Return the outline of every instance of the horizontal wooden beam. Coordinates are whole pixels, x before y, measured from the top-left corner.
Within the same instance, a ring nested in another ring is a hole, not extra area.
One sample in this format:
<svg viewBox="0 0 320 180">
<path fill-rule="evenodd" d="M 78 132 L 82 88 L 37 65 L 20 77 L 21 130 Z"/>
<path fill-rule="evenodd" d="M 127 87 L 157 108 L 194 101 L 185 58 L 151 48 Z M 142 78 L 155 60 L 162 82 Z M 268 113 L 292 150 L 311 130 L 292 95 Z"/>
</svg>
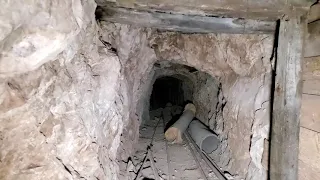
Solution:
<svg viewBox="0 0 320 180">
<path fill-rule="evenodd" d="M 110 6 L 128 8 L 134 9 L 142 11 L 150 11 L 150 10 L 176 14 L 199 15 L 220 16 L 234 18 L 256 19 L 259 20 L 270 20 L 274 21 L 284 16 L 287 17 L 299 17 L 307 13 L 310 6 L 317 0 L 96 0 L 98 6 Z"/>
<path fill-rule="evenodd" d="M 210 17 L 206 16 L 184 15 L 180 14 L 171 14 L 159 12 L 155 12 L 139 11 L 131 9 L 122 8 L 116 7 L 110 7 L 106 6 L 97 8 L 97 16 L 100 20 L 119 23 L 124 24 L 128 24 L 143 27 L 156 28 L 162 30 L 177 31 L 185 33 L 221 33 L 244 34 L 266 34 L 274 32 L 276 23 L 271 21 L 263 21 L 242 19 L 232 18 Z"/>
</svg>

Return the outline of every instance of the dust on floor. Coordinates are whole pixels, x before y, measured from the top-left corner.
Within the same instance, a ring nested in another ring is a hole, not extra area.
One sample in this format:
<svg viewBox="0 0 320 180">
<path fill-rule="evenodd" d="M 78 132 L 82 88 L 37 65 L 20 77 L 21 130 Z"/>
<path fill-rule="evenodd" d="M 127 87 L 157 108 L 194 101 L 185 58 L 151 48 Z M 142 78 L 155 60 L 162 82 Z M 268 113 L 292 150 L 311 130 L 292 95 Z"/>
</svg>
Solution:
<svg viewBox="0 0 320 180">
<path fill-rule="evenodd" d="M 127 170 L 128 179 L 133 180 L 142 180 L 155 179 L 155 176 L 150 159 L 150 154 L 147 156 L 148 147 L 150 147 L 150 151 L 153 157 L 156 172 L 161 180 L 173 179 L 190 180 L 205 180 L 204 174 L 208 180 L 219 180 L 202 159 L 200 160 L 200 165 L 202 169 L 199 167 L 195 158 L 192 153 L 191 147 L 186 140 L 181 144 L 172 144 L 166 141 L 164 134 L 165 130 L 174 120 L 178 118 L 182 111 L 183 107 L 167 105 L 169 106 L 155 110 L 150 111 L 150 120 L 141 125 L 140 130 L 140 137 L 138 142 L 135 147 L 136 152 L 130 161 L 128 161 Z M 140 176 L 137 177 L 140 167 L 141 169 Z M 143 162 L 145 158 L 147 158 L 144 164 Z M 199 156 L 198 159 L 201 159 Z M 142 163 L 143 167 L 141 168 Z"/>
</svg>

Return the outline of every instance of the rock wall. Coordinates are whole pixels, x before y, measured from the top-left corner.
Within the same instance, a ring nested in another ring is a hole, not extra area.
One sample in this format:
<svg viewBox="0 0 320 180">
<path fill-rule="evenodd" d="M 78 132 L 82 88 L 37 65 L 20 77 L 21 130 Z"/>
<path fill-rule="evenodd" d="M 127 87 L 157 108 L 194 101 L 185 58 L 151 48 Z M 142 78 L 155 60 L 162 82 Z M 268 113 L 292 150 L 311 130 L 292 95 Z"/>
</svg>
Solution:
<svg viewBox="0 0 320 180">
<path fill-rule="evenodd" d="M 198 74 L 197 72 L 197 77 L 195 83 L 195 92 L 193 95 L 193 101 L 195 105 L 197 108 L 196 117 L 212 129 L 214 129 L 217 113 L 222 109 L 217 107 L 217 106 L 219 102 L 218 95 L 220 90 L 219 87 L 219 81 L 215 79 L 211 76 L 206 73 L 200 72 Z"/>
<path fill-rule="evenodd" d="M 171 32 L 160 32 L 150 29 L 141 29 L 126 25 L 102 23 L 101 26 L 104 32 L 103 38 L 111 44 L 115 44 L 115 48 L 119 51 L 119 57 L 126 61 L 126 68 L 136 70 L 128 78 L 132 80 L 136 85 L 134 98 L 139 99 L 138 104 L 143 105 L 135 108 L 135 114 L 139 117 L 141 117 L 142 112 L 147 103 L 146 96 L 150 90 L 153 83 L 155 71 L 152 69 L 154 64 L 164 61 L 193 67 L 218 79 L 221 84 L 217 91 L 218 100 L 217 107 L 216 117 L 213 122 L 209 122 L 211 126 L 220 136 L 222 144 L 218 151 L 213 156 L 218 163 L 223 169 L 241 177 L 249 179 L 266 179 L 266 167 L 262 167 L 262 155 L 264 151 L 264 142 L 268 138 L 269 126 L 269 104 L 271 76 L 270 77 L 273 36 L 269 35 L 233 35 L 221 34 L 217 35 L 213 34 L 201 35 L 194 34 L 190 35 Z M 127 126 L 127 131 L 135 131 L 136 126 Z M 193 78 L 189 74 L 188 78 Z M 203 117 L 208 117 L 206 113 Z M 122 137 L 125 142 L 126 137 Z"/>
<path fill-rule="evenodd" d="M 119 59 L 110 48 L 102 44 L 99 40 L 99 28 L 96 23 L 94 15 L 96 6 L 93 0 L 84 1 L 76 0 L 70 1 L 56 0 L 48 1 L 30 1 L 23 3 L 19 1 L 9 1 L 2 3 L 0 17 L 1 25 L 0 30 L 1 34 L 0 87 L 0 179 L 101 179 L 117 179 L 119 172 L 116 157 L 124 124 L 128 123 L 129 111 L 129 101 L 126 83 L 123 79 Z"/>
<path fill-rule="evenodd" d="M 261 164 L 264 140 L 268 135 L 269 126 L 268 107 L 269 109 L 270 76 L 271 64 L 270 59 L 272 52 L 272 43 L 273 37 L 266 35 L 228 35 L 224 34 L 216 35 L 212 34 L 204 35 L 183 35 L 175 33 L 162 33 L 157 35 L 154 41 L 158 48 L 155 51 L 159 59 L 165 59 L 189 65 L 207 73 L 214 77 L 220 77 L 220 81 L 222 85 L 222 92 L 226 102 L 223 108 L 222 118 L 216 118 L 217 128 L 213 129 L 219 134 L 223 143 L 218 156 L 217 162 L 232 173 L 248 179 L 262 179 L 266 178 L 266 173 Z M 222 162 L 227 160 L 224 164 Z"/>
</svg>

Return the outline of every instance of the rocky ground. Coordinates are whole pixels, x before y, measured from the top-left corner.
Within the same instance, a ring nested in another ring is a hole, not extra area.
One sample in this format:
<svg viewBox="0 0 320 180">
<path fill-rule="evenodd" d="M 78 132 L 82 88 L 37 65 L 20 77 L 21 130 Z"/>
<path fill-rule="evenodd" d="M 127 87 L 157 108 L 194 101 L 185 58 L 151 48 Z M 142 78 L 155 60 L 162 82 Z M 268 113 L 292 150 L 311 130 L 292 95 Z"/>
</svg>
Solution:
<svg viewBox="0 0 320 180">
<path fill-rule="evenodd" d="M 127 171 L 129 179 L 135 179 L 145 157 L 147 153 L 147 147 L 151 144 L 151 151 L 155 163 L 156 171 L 161 179 L 168 179 L 171 175 L 170 179 L 193 180 L 205 180 L 198 165 L 186 140 L 184 140 L 183 144 L 171 144 L 165 140 L 164 131 L 175 119 L 177 119 L 182 111 L 182 107 L 169 105 L 169 106 L 152 111 L 150 111 L 150 120 L 141 125 L 140 130 L 140 136 L 138 144 L 135 147 L 136 152 L 131 160 L 128 161 L 127 167 Z M 155 177 L 149 157 L 152 157 L 149 155 L 141 170 L 141 176 L 136 179 L 155 179 Z M 204 161 L 200 163 L 202 168 L 207 179 L 212 180 L 218 180 L 212 171 L 206 165 Z"/>
</svg>

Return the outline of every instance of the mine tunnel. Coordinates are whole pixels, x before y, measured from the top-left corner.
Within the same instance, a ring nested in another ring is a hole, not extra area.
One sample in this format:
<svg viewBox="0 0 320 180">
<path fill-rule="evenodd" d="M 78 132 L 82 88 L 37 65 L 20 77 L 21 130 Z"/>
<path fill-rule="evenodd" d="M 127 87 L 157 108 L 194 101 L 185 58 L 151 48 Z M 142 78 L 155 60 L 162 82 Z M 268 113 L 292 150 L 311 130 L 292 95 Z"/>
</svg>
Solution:
<svg viewBox="0 0 320 180">
<path fill-rule="evenodd" d="M 149 179 L 160 180 L 198 180 L 202 179 L 219 180 L 264 180 L 271 179 L 296 180 L 301 176 L 309 176 L 312 180 L 320 159 L 310 151 L 318 152 L 314 138 L 319 131 L 312 115 L 318 113 L 316 98 L 319 94 L 313 85 L 318 83 L 319 52 L 318 48 L 319 22 L 317 17 L 305 17 L 318 12 L 320 5 L 315 0 L 233 1 L 228 0 L 210 1 L 206 0 L 192 1 L 135 0 L 131 1 L 119 0 L 51 0 L 41 1 L 1 1 L 0 17 L 0 179 L 14 180 L 18 179 L 133 180 Z M 300 126 L 300 110 L 302 100 L 304 113 Z M 302 59 L 304 53 L 308 55 L 308 59 Z M 307 86 L 301 89 L 302 80 Z M 307 40 L 306 46 L 303 40 L 305 35 Z M 299 147 L 300 128 L 302 133 Z"/>
<path fill-rule="evenodd" d="M 222 144 L 213 130 L 217 125 L 216 118 L 218 118 L 218 108 L 223 107 L 218 105 L 220 103 L 218 97 L 221 92 L 219 80 L 206 73 L 185 65 L 167 62 L 156 63 L 153 69 L 155 71 L 149 89 L 150 98 L 144 103 L 149 103 L 148 114 L 142 121 L 139 128 L 139 138 L 138 142 L 134 147 L 135 152 L 130 161 L 136 167 L 128 172 L 133 178 L 138 177 L 148 179 L 165 179 L 170 176 L 180 179 L 199 179 L 204 178 L 201 172 L 205 171 L 205 177 L 208 179 L 216 179 L 216 176 L 204 161 L 198 159 L 201 151 L 196 152 L 198 147 L 207 147 L 212 148 L 207 155 L 214 156 L 213 150 L 219 151 L 218 146 L 222 147 L 223 143 Z M 207 129 L 207 133 L 214 137 L 213 141 L 208 137 L 203 139 L 203 145 L 197 145 L 193 135 L 198 133 L 202 128 Z M 180 135 L 180 139 L 176 138 L 174 142 L 167 135 L 169 131 L 176 133 L 181 130 L 175 127 L 179 121 L 183 123 L 184 129 Z M 190 129 L 189 124 L 197 124 L 198 121 L 200 128 L 193 130 Z M 186 112 L 192 113 L 189 118 Z M 189 139 L 185 135 L 190 132 Z M 149 153 L 152 153 L 152 159 L 151 157 Z M 207 115 L 211 112 L 211 116 Z M 145 157 L 148 160 L 144 161 Z M 195 144 L 188 144 L 193 142 Z M 225 156 L 226 159 L 230 157 Z"/>
<path fill-rule="evenodd" d="M 182 81 L 176 78 L 167 76 L 169 77 L 163 77 L 156 79 L 155 83 L 153 84 L 153 88 L 152 93 L 150 99 L 150 109 L 153 110 L 165 107 L 166 104 L 169 103 L 180 106 L 182 106 L 185 99 L 184 95 L 184 91 L 182 85 Z"/>
</svg>

